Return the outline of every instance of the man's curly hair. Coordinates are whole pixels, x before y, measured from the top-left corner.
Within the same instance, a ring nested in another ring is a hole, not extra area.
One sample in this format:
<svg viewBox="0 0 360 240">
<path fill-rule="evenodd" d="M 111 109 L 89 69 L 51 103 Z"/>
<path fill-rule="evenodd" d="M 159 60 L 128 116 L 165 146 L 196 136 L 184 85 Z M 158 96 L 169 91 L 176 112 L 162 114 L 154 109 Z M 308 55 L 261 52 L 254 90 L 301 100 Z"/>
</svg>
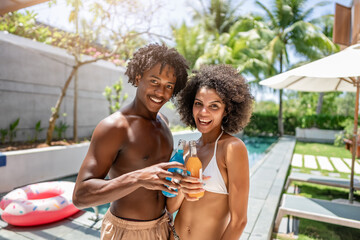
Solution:
<svg viewBox="0 0 360 240">
<path fill-rule="evenodd" d="M 189 68 L 187 62 L 183 56 L 177 52 L 177 50 L 173 48 L 169 48 L 164 45 L 154 44 L 150 44 L 137 50 L 134 54 L 133 58 L 129 62 L 125 73 L 129 78 L 128 82 L 135 86 L 135 82 L 136 76 L 140 75 L 142 77 L 144 72 L 150 69 L 156 65 L 156 64 L 161 63 L 160 73 L 165 65 L 169 65 L 173 67 L 175 71 L 176 83 L 174 89 L 173 96 L 176 96 L 178 92 L 185 87 L 188 75 L 187 71 Z"/>
<path fill-rule="evenodd" d="M 181 91 L 177 97 L 178 110 L 182 121 L 187 125 L 196 128 L 195 121 L 192 112 L 194 102 L 196 94 L 200 88 L 204 87 L 215 90 L 225 104 L 225 111 L 226 115 L 222 121 L 222 126 L 225 132 L 232 134 L 236 133 L 243 129 L 248 123 L 252 114 L 253 100 L 253 96 L 251 95 L 249 87 L 245 80 L 234 68 L 229 65 L 211 65 L 207 66 L 202 66 L 198 72 L 195 72 L 190 75 L 189 80 L 185 88 Z"/>
</svg>

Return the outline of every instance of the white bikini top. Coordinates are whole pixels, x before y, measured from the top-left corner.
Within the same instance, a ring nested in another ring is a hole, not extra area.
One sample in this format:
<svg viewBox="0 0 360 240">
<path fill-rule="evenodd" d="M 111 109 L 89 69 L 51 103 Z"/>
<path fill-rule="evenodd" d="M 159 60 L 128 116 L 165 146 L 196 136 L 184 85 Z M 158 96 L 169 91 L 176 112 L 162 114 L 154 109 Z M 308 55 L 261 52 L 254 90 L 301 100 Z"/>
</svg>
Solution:
<svg viewBox="0 0 360 240">
<path fill-rule="evenodd" d="M 207 180 L 204 181 L 205 184 L 204 189 L 209 192 L 212 192 L 222 194 L 228 194 L 228 192 L 224 181 L 218 166 L 216 158 L 216 154 L 218 141 L 224 132 L 222 131 L 218 138 L 216 140 L 215 144 L 213 157 L 211 159 L 209 163 L 203 172 L 203 175 L 212 177 Z"/>
</svg>

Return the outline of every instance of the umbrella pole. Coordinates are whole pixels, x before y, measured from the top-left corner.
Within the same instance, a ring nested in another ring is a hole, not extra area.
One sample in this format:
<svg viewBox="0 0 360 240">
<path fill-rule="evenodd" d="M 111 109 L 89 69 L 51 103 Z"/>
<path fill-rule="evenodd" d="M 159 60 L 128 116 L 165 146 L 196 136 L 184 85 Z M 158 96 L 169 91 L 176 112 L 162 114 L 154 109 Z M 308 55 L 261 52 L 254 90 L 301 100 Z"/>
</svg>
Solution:
<svg viewBox="0 0 360 240">
<path fill-rule="evenodd" d="M 359 87 L 360 77 L 357 77 L 356 83 L 356 100 L 355 104 L 354 123 L 354 128 L 352 145 L 352 155 L 351 174 L 350 185 L 349 202 L 352 203 L 353 203 L 354 193 L 354 167 L 357 149 L 357 140 L 358 120 L 359 100 Z"/>
</svg>

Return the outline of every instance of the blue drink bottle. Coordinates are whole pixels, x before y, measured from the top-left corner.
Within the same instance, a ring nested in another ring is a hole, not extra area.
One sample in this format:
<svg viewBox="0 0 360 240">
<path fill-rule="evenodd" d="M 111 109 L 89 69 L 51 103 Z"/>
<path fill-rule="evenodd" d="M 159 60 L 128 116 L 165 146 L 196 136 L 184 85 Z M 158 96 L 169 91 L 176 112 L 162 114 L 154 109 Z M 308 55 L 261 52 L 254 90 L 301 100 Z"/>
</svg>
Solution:
<svg viewBox="0 0 360 240">
<path fill-rule="evenodd" d="M 185 164 L 183 156 L 184 149 L 186 142 L 185 140 L 180 139 L 178 145 L 176 152 L 169 162 L 173 162 L 176 161 L 182 164 Z M 183 170 L 179 168 L 169 168 L 168 171 L 171 172 L 176 172 L 180 174 L 184 173 L 183 172 Z M 162 191 L 163 195 L 167 197 L 174 197 L 177 195 L 164 191 Z M 171 181 L 171 178 L 168 178 L 167 176 L 166 180 Z M 165 185 L 165 186 L 169 188 L 169 186 Z M 177 189 L 174 190 L 177 191 Z"/>
</svg>

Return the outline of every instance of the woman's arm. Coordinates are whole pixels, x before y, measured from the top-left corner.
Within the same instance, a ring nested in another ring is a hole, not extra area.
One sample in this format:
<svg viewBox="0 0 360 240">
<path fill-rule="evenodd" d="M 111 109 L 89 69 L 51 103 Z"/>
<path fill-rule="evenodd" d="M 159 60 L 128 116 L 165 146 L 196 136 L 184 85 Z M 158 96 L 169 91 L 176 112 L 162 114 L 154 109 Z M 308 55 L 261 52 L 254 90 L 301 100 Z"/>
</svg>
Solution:
<svg viewBox="0 0 360 240">
<path fill-rule="evenodd" d="M 247 151 L 245 144 L 239 139 L 235 139 L 230 142 L 226 147 L 225 156 L 225 160 L 227 168 L 229 183 L 229 202 L 230 214 L 231 218 L 229 223 L 221 239 L 225 239 L 227 240 L 234 239 L 238 240 L 240 237 L 246 225 L 247 221 L 248 193 L 249 195 L 249 167 Z"/>
<path fill-rule="evenodd" d="M 183 201 L 185 196 L 184 195 L 179 188 L 178 195 L 176 197 L 168 198 L 166 200 L 166 207 L 169 213 L 173 214 L 175 212 L 179 209 Z"/>
<path fill-rule="evenodd" d="M 166 201 L 167 206 L 167 210 L 171 213 L 173 213 L 179 209 L 184 199 L 188 201 L 196 201 L 200 199 L 188 196 L 189 193 L 194 194 L 205 191 L 203 188 L 203 183 L 196 178 L 188 176 L 185 176 L 180 182 L 180 188 L 178 188 L 178 195 L 175 197 L 171 198 L 167 198 L 167 203 Z"/>
</svg>

